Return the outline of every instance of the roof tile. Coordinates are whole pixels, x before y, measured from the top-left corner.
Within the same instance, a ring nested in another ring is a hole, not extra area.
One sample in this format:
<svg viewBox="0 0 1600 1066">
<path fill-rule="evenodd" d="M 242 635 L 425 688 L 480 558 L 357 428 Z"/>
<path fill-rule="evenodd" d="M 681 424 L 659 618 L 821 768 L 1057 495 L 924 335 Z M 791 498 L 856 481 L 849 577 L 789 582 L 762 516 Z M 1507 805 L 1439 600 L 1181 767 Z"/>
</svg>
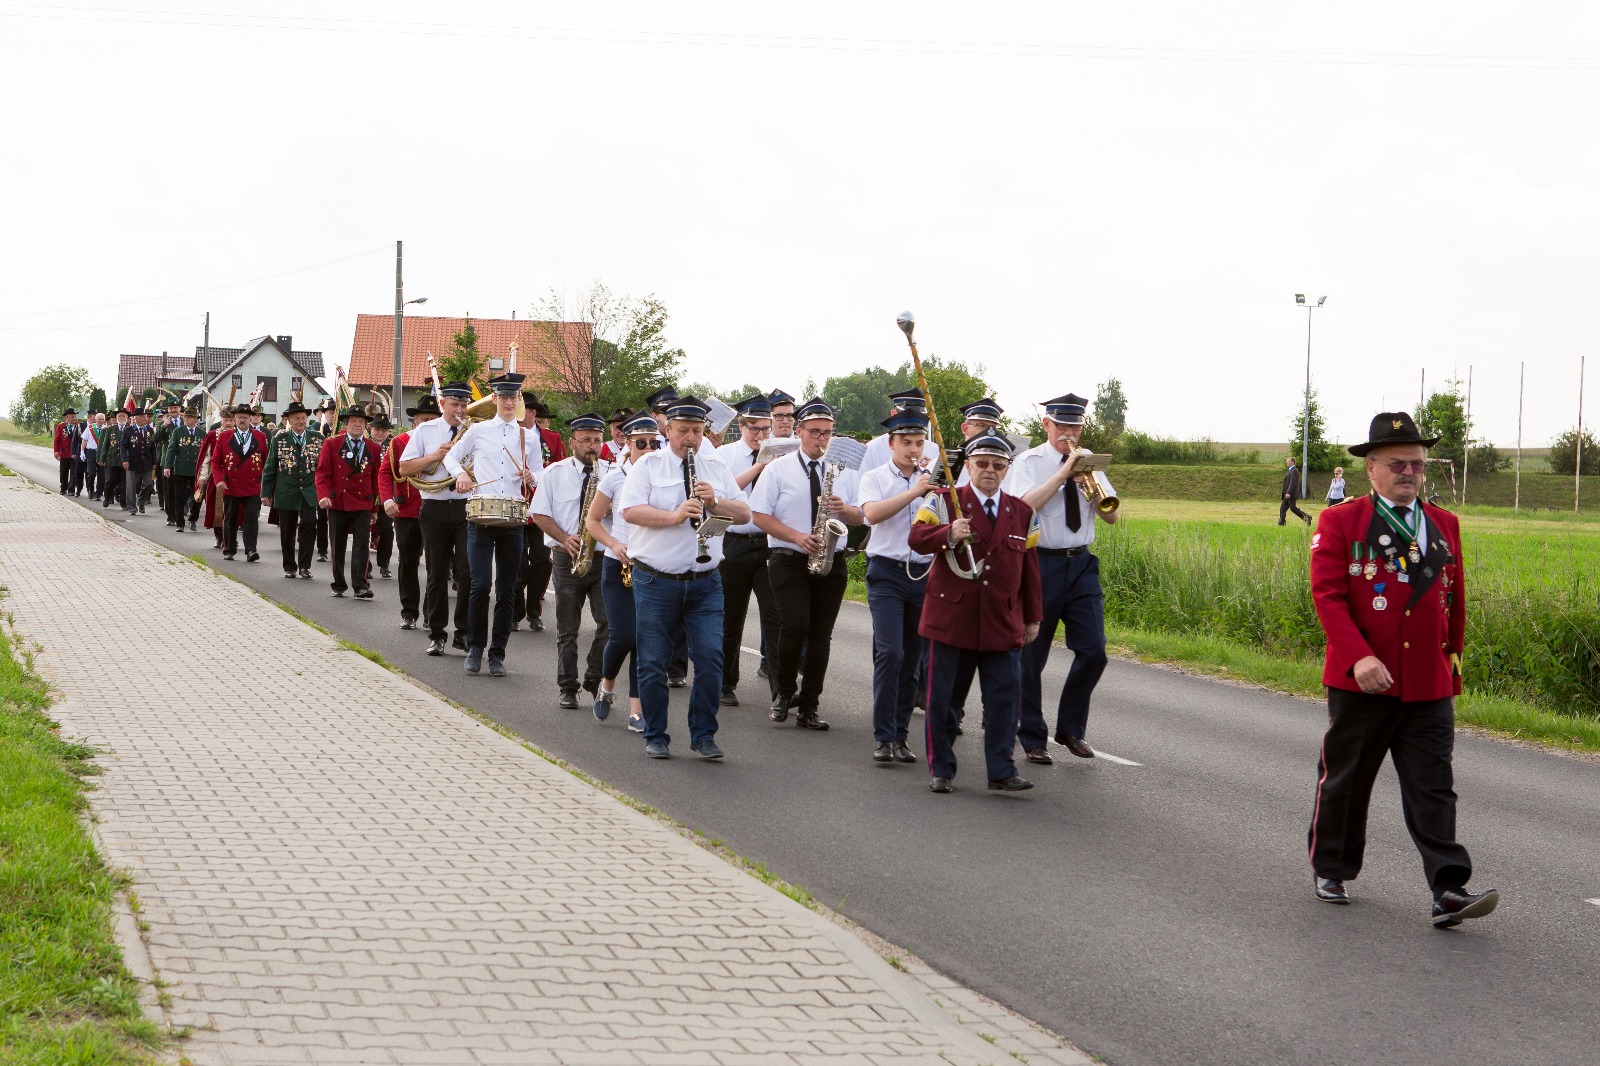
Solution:
<svg viewBox="0 0 1600 1066">
<path fill-rule="evenodd" d="M 548 327 L 555 326 L 568 341 L 586 350 L 593 336 L 592 324 L 584 322 L 541 322 L 529 320 L 472 318 L 478 337 L 478 349 L 486 358 L 504 356 L 514 338 L 518 343 L 518 372 L 534 372 L 537 363 L 551 363 L 554 355 Z M 393 315 L 360 314 L 357 318 L 348 374 L 351 385 L 358 388 L 390 385 L 393 373 Z M 431 351 L 438 360 L 453 352 L 453 336 L 465 327 L 465 317 L 405 316 L 402 355 L 403 383 L 407 388 L 423 388 L 429 383 L 425 353 Z"/>
</svg>

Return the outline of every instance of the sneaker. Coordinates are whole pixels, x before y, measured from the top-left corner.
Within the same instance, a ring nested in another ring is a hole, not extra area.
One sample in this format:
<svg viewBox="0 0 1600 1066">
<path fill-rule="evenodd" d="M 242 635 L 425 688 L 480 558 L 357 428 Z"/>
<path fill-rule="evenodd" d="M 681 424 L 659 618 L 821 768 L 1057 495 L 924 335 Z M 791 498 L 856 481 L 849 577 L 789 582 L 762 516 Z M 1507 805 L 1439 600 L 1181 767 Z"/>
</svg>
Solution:
<svg viewBox="0 0 1600 1066">
<path fill-rule="evenodd" d="M 614 692 L 601 691 L 595 698 L 593 708 L 593 713 L 596 720 L 603 721 L 609 717 L 614 697 Z"/>
<path fill-rule="evenodd" d="M 444 653 L 444 642 L 442 638 L 435 638 L 430 641 L 426 653 L 429 656 L 442 656 Z"/>
<path fill-rule="evenodd" d="M 1486 916 L 1495 910 L 1499 901 L 1499 893 L 1494 887 L 1477 894 L 1468 893 L 1464 888 L 1446 890 L 1433 904 L 1430 923 L 1439 928 L 1448 928 L 1459 924 L 1464 920 Z"/>
<path fill-rule="evenodd" d="M 630 731 L 643 734 L 644 730 L 644 722 L 641 716 L 631 715 L 628 720 L 627 727 Z"/>
<path fill-rule="evenodd" d="M 417 622 L 413 619 L 403 619 L 399 627 L 403 630 L 415 630 L 417 627 Z"/>
<path fill-rule="evenodd" d="M 483 652 L 481 648 L 474 647 L 468 650 L 464 664 L 464 669 L 467 674 L 477 674 L 481 671 Z"/>
<path fill-rule="evenodd" d="M 653 740 L 647 742 L 645 746 L 645 753 L 648 758 L 655 759 L 664 759 L 669 758 L 669 748 L 667 742 L 660 740 Z"/>
<path fill-rule="evenodd" d="M 385 567 L 379 569 L 379 578 L 386 579 L 391 579 L 391 572 L 389 568 Z"/>
<path fill-rule="evenodd" d="M 576 709 L 578 705 L 576 694 L 571 692 L 562 692 L 557 705 L 563 709 Z"/>
<path fill-rule="evenodd" d="M 724 753 L 711 737 L 691 744 L 691 751 L 696 752 L 703 760 L 719 760 L 724 757 Z"/>
<path fill-rule="evenodd" d="M 1351 901 L 1343 880 L 1315 877 L 1314 884 L 1316 897 L 1322 901 L 1337 904 L 1347 904 Z"/>
<path fill-rule="evenodd" d="M 489 675 L 495 677 L 504 677 L 507 673 L 503 658 L 495 656 L 490 656 L 488 663 Z"/>
<path fill-rule="evenodd" d="M 311 572 L 307 569 L 302 569 L 298 571 L 298 577 L 301 579 L 311 579 Z"/>
<path fill-rule="evenodd" d="M 365 600 L 374 598 L 374 594 L 369 587 L 365 587 L 354 592 L 356 598 Z"/>
</svg>

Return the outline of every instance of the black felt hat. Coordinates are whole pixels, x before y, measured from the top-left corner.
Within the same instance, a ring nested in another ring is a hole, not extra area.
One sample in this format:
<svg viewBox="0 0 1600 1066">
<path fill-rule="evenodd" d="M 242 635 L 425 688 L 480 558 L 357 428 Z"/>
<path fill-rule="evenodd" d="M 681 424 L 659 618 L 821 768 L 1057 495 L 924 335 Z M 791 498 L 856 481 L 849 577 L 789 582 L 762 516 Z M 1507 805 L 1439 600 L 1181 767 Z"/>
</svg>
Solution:
<svg viewBox="0 0 1600 1066">
<path fill-rule="evenodd" d="M 441 411 L 437 398 L 430 393 L 421 396 L 414 407 L 406 408 L 406 414 L 413 417 L 420 414 L 440 415 Z"/>
<path fill-rule="evenodd" d="M 1368 439 L 1365 443 L 1349 446 L 1349 452 L 1357 456 L 1364 457 L 1373 449 L 1390 445 L 1410 445 L 1419 444 L 1429 449 L 1439 442 L 1440 436 L 1428 438 L 1421 436 L 1412 417 L 1404 412 L 1380 412 L 1371 422 Z"/>
</svg>

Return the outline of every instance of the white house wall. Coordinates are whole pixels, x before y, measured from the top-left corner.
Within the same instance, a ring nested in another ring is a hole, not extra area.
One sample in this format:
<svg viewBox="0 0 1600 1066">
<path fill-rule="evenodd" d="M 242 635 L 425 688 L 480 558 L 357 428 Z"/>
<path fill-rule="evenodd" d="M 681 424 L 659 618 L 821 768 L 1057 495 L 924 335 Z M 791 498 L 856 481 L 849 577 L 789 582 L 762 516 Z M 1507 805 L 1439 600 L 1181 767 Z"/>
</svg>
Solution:
<svg viewBox="0 0 1600 1066">
<path fill-rule="evenodd" d="M 291 401 L 292 376 L 303 376 L 300 370 L 275 347 L 269 344 L 261 346 L 209 388 L 220 401 L 226 401 L 232 375 L 240 375 L 241 382 L 235 402 L 245 402 L 255 387 L 257 377 L 277 377 L 277 400 L 263 401 L 264 406 L 276 414 Z M 327 395 L 314 378 L 303 377 L 304 401 L 307 407 L 312 407 Z"/>
</svg>

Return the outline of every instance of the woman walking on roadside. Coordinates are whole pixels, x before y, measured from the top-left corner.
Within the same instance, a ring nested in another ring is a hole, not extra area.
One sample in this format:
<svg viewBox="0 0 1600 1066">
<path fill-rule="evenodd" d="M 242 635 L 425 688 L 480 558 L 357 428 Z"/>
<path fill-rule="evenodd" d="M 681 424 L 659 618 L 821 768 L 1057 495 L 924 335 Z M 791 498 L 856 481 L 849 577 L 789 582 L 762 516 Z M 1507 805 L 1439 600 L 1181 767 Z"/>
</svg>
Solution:
<svg viewBox="0 0 1600 1066">
<path fill-rule="evenodd" d="M 1343 467 L 1338 465 L 1333 472 L 1333 477 L 1327 492 L 1326 503 L 1328 507 L 1334 507 L 1344 502 L 1346 498 L 1346 488 Z"/>
</svg>

